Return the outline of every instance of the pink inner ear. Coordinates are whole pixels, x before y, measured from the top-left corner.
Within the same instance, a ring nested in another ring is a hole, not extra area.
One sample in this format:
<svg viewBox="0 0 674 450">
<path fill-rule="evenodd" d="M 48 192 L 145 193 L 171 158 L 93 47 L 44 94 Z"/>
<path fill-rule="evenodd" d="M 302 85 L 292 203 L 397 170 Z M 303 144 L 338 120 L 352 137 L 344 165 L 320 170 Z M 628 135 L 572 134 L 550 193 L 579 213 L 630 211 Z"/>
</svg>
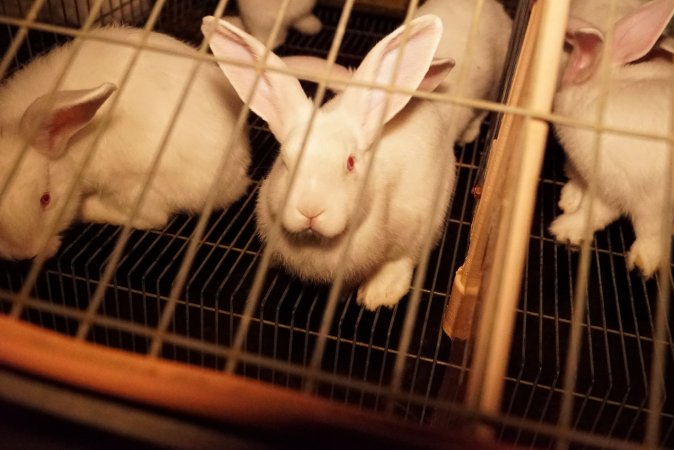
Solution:
<svg viewBox="0 0 674 450">
<path fill-rule="evenodd" d="M 50 121 L 46 126 L 48 137 L 48 147 L 53 148 L 60 137 L 64 134 L 79 128 L 90 119 L 90 113 L 83 108 L 73 107 L 70 108 L 62 109 L 52 116 Z"/>
<path fill-rule="evenodd" d="M 656 43 L 674 14 L 674 0 L 653 0 L 641 6 L 635 11 L 617 22 L 615 30 L 615 37 L 612 50 L 613 63 L 623 65 L 635 61 L 647 55 Z"/>
<path fill-rule="evenodd" d="M 587 81 L 593 74 L 596 68 L 601 49 L 602 39 L 601 35 L 595 32 L 576 31 L 573 36 L 573 49 L 566 68 L 562 78 L 562 86 L 566 87 L 574 84 L 578 84 Z"/>
</svg>

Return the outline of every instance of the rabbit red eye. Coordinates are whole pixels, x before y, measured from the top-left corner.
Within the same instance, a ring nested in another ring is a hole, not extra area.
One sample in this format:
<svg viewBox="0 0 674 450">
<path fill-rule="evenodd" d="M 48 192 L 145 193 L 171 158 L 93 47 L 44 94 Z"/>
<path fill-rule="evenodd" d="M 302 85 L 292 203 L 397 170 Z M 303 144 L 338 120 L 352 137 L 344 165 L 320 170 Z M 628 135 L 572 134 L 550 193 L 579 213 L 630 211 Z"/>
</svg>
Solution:
<svg viewBox="0 0 674 450">
<path fill-rule="evenodd" d="M 46 193 L 43 193 L 40 199 L 41 206 L 44 207 L 48 206 L 51 200 L 50 193 L 48 192 L 44 192 Z"/>
<path fill-rule="evenodd" d="M 346 167 L 349 172 L 353 170 L 355 165 L 355 160 L 353 156 L 351 155 L 349 155 L 347 159 L 346 166 Z"/>
</svg>

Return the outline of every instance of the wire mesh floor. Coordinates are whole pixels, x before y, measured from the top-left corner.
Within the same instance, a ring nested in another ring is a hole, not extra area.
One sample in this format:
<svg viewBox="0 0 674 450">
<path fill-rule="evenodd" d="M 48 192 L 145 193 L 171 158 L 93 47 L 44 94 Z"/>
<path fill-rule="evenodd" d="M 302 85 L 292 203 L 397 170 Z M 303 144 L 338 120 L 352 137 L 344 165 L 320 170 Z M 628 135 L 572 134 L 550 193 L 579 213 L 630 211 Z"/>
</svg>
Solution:
<svg viewBox="0 0 674 450">
<path fill-rule="evenodd" d="M 255 233 L 254 209 L 257 186 L 271 166 L 279 146 L 264 124 L 257 118 L 250 118 L 250 135 L 254 154 L 251 174 L 255 182 L 245 197 L 227 210 L 212 215 L 161 349 L 160 357 L 221 370 L 227 357 L 224 349 L 232 344 L 263 248 Z M 134 231 L 87 336 L 90 342 L 143 354 L 147 353 L 196 223 L 196 217 L 175 216 L 163 231 Z M 330 287 L 302 284 L 279 268 L 270 269 L 244 345 L 244 353 L 237 371 L 240 375 L 298 389 L 303 380 L 302 368 L 309 364 Z M 421 306 L 405 367 L 404 390 L 422 399 L 436 398 L 447 363 L 451 344 L 440 328 L 442 314 L 454 274 L 465 253 L 473 206 L 469 188 L 474 184 L 482 141 L 456 150 L 459 163 L 458 185 L 440 246 L 433 252 L 423 290 Z M 347 295 L 340 303 L 329 335 L 321 369 L 335 376 L 316 385 L 319 395 L 369 408 L 381 409 L 386 405 L 379 390 L 390 382 L 408 300 L 404 299 L 393 310 L 383 309 L 370 314 L 355 303 L 355 295 Z M 36 283 L 22 319 L 68 335 L 75 335 L 121 230 L 111 225 L 77 224 L 68 231 L 59 254 L 47 262 Z M 398 21 L 356 12 L 351 19 L 338 62 L 354 66 L 379 39 L 397 26 Z M 325 8 L 319 12 L 325 28 L 318 36 L 308 37 L 293 32 L 279 54 L 306 53 L 326 56 L 341 11 Z M 9 296 L 22 288 L 30 263 L 0 262 L 1 310 L 6 313 L 12 308 Z M 425 422 L 430 414 L 423 401 L 396 405 L 397 412 L 410 420 Z M 200 13 L 192 10 L 189 17 L 181 17 L 176 34 L 189 41 L 200 37 L 198 28 L 187 29 L 182 26 Z M 171 33 L 173 21 L 162 20 L 160 29 Z M 41 34 L 33 31 L 29 39 L 43 45 Z"/>
<path fill-rule="evenodd" d="M 652 358 L 655 310 L 658 296 L 658 280 L 644 280 L 636 271 L 629 273 L 625 255 L 634 238 L 630 222 L 624 218 L 596 234 L 591 250 L 591 266 L 587 292 L 588 302 L 574 398 L 573 427 L 602 436 L 639 442 L 643 440 L 648 408 L 650 362 Z M 539 184 L 536 212 L 532 227 L 524 283 L 519 307 L 503 406 L 505 414 L 532 418 L 541 422 L 556 422 L 560 410 L 563 377 L 571 327 L 573 296 L 580 254 L 555 243 L 547 228 L 560 212 L 557 206 L 561 187 L 566 179 L 562 170 L 564 157 L 562 148 L 551 138 L 548 146 L 542 179 Z M 674 447 L 674 384 L 671 379 L 665 379 L 665 394 L 661 425 L 663 447 Z M 505 428 L 503 435 L 520 443 L 532 443 L 538 447 L 552 444 L 546 438 Z M 667 331 L 667 367 L 671 368 L 674 361 L 674 344 L 672 340 L 670 319 Z"/>
<path fill-rule="evenodd" d="M 630 224 L 623 220 L 598 233 L 593 246 L 588 308 L 576 393 L 574 424 L 579 429 L 610 437 L 640 441 L 644 432 L 657 283 L 627 272 L 624 254 L 633 239 Z M 559 412 L 578 255 L 554 243 L 546 228 L 558 213 L 556 205 L 563 179 L 561 149 L 551 142 L 539 191 L 502 412 L 544 423 L 555 423 Z M 245 197 L 226 211 L 213 213 L 161 349 L 161 357 L 221 370 L 240 320 L 262 248 L 256 234 L 253 214 L 257 185 L 272 165 L 278 145 L 259 118 L 250 119 L 250 134 L 254 153 L 251 174 L 255 182 Z M 177 215 L 163 231 L 134 231 L 88 336 L 90 342 L 143 354 L 147 353 L 197 218 Z M 426 401 L 436 397 L 448 369 L 466 369 L 448 364 L 451 343 L 439 326 L 453 275 L 465 255 L 473 206 L 470 188 L 475 184 L 483 141 L 456 150 L 459 164 L 457 187 L 442 241 L 432 254 L 414 334 L 405 367 L 404 390 L 415 395 L 415 401 L 396 404 L 396 412 L 409 420 L 427 423 L 432 412 Z M 270 269 L 246 342 L 238 374 L 283 386 L 299 389 L 315 343 L 329 287 L 302 284 L 278 268 Z M 354 295 L 347 295 L 339 305 L 322 362 L 322 370 L 333 375 L 320 381 L 316 390 L 322 396 L 368 408 L 382 409 L 386 402 L 380 391 L 390 380 L 407 304 L 404 298 L 395 309 L 368 313 L 355 304 Z M 58 256 L 46 262 L 21 319 L 73 336 L 96 289 L 120 230 L 111 225 L 79 224 L 69 229 Z M 396 26 L 397 20 L 354 12 L 337 62 L 355 66 L 374 43 Z M 326 56 L 340 11 L 324 8 L 319 11 L 325 30 L 313 37 L 292 33 L 279 54 L 305 53 Z M 208 13 L 205 3 L 162 16 L 158 29 L 196 43 L 200 18 Z M 20 290 L 30 265 L 1 261 L 0 266 L 0 312 L 9 313 L 12 294 Z M 17 57 L 17 66 L 61 40 L 52 34 L 31 31 L 27 43 Z M 665 380 L 667 394 L 662 420 L 663 446 L 674 447 L 674 405 L 672 380 Z M 552 445 L 548 438 L 504 427 L 500 436 L 506 440 L 539 447 Z M 674 345 L 668 329 L 668 368 L 674 360 Z M 8 27 L 0 36 L 0 44 L 4 45 L 15 31 Z"/>
</svg>

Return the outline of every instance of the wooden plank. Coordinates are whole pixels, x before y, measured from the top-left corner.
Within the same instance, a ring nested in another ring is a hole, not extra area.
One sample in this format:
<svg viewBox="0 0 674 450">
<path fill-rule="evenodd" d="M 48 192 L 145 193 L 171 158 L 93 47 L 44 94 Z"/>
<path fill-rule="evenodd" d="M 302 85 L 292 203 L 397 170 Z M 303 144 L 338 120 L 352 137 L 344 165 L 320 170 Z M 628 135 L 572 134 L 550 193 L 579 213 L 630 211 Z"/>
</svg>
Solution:
<svg viewBox="0 0 674 450">
<path fill-rule="evenodd" d="M 478 449 L 494 448 L 494 442 L 483 445 L 475 442 L 465 430 L 438 430 L 397 420 L 297 392 L 279 388 L 264 383 L 194 366 L 152 358 L 84 342 L 0 315 L 0 365 L 58 382 L 87 390 L 220 422 L 244 433 L 262 433 L 285 444 L 296 442 L 303 444 L 329 441 L 332 449 L 339 443 L 357 442 L 359 447 L 369 445 L 375 448 L 414 448 L 443 449 L 472 447 Z"/>
</svg>

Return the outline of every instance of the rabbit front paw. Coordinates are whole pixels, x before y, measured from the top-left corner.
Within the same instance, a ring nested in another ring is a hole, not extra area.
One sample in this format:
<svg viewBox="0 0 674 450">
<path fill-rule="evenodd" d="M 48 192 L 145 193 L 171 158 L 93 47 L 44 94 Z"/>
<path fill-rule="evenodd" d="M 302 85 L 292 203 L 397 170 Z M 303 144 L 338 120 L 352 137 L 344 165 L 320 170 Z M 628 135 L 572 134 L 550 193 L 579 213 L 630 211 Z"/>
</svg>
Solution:
<svg viewBox="0 0 674 450">
<path fill-rule="evenodd" d="M 561 190 L 560 198 L 558 204 L 559 208 L 566 213 L 573 213 L 579 209 L 584 196 L 584 190 L 582 186 L 573 180 L 569 180 L 564 185 Z"/>
<path fill-rule="evenodd" d="M 380 306 L 393 307 L 408 291 L 410 286 L 413 270 L 413 263 L 408 259 L 402 259 L 396 261 L 388 262 L 381 266 L 365 283 L 360 286 L 357 296 L 357 302 L 362 305 L 368 310 L 373 311 Z"/>
<path fill-rule="evenodd" d="M 466 128 L 463 132 L 458 142 L 460 144 L 467 144 L 475 141 L 479 137 L 481 130 L 482 123 L 488 113 L 485 111 L 473 118 Z"/>
<path fill-rule="evenodd" d="M 302 33 L 310 35 L 314 35 L 320 32 L 322 28 L 322 24 L 320 20 L 315 15 L 311 14 L 299 19 L 294 23 L 293 22 L 293 27 Z"/>
<path fill-rule="evenodd" d="M 628 252 L 627 258 L 628 268 L 631 270 L 637 267 L 645 278 L 650 278 L 657 271 L 662 258 L 661 253 L 661 244 L 659 239 L 655 238 L 637 238 Z"/>
<path fill-rule="evenodd" d="M 584 239 L 585 225 L 585 219 L 582 214 L 565 214 L 567 213 L 561 215 L 555 220 L 552 223 L 549 228 L 550 233 L 555 237 L 556 241 L 573 246 L 580 246 Z"/>
</svg>

